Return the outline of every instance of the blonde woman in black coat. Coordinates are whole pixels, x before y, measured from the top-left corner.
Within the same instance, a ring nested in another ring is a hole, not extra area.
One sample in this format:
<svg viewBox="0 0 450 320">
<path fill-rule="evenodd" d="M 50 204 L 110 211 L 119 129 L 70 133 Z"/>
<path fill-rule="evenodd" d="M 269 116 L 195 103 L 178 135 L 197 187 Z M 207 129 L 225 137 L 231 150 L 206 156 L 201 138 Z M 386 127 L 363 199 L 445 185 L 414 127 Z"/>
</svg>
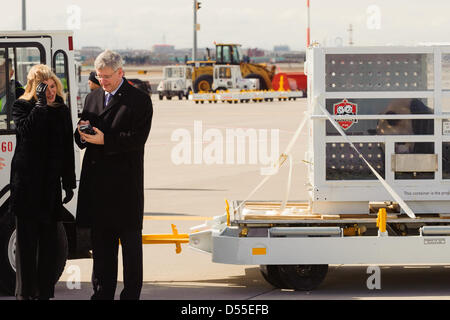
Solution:
<svg viewBox="0 0 450 320">
<path fill-rule="evenodd" d="M 69 109 L 64 103 L 61 82 L 47 65 L 36 65 L 31 68 L 27 77 L 26 91 L 13 105 L 12 114 L 16 130 L 17 142 L 11 168 L 11 187 L 10 210 L 16 217 L 16 266 L 17 272 L 16 299 L 51 299 L 54 295 L 55 276 L 56 270 L 57 222 L 61 220 L 63 204 L 69 202 L 73 195 L 72 189 L 76 188 L 74 157 L 74 148 L 72 134 L 72 124 Z M 62 187 L 65 191 L 65 197 L 62 201 Z"/>
</svg>

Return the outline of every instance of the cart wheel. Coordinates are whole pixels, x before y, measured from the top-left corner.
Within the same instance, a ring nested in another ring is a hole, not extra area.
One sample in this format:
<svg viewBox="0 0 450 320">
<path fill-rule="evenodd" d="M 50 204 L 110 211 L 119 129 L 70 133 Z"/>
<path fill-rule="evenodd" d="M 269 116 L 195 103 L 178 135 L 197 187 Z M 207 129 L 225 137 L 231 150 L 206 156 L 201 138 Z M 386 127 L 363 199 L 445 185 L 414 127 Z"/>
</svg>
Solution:
<svg viewBox="0 0 450 320">
<path fill-rule="evenodd" d="M 284 282 L 281 278 L 280 275 L 279 266 L 275 265 L 260 265 L 260 271 L 265 280 L 274 287 L 282 289 L 291 289 L 291 287 Z"/>
<path fill-rule="evenodd" d="M 325 277 L 327 273 L 328 269 L 328 265 L 283 265 L 279 267 L 279 271 L 280 277 L 284 282 L 288 284 L 294 289 L 300 291 L 308 291 L 312 290 L 316 288 L 321 284 Z"/>
</svg>

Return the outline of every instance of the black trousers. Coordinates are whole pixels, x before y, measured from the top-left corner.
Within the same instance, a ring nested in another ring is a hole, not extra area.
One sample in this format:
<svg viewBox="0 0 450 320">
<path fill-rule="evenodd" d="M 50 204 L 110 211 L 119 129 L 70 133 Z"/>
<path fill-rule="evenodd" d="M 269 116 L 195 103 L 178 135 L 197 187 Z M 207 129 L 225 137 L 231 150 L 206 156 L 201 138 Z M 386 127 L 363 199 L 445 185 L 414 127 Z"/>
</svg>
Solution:
<svg viewBox="0 0 450 320">
<path fill-rule="evenodd" d="M 30 299 L 37 298 L 46 299 L 54 297 L 54 292 L 56 268 L 57 232 L 57 221 L 49 221 L 47 222 L 31 219 L 16 217 L 16 297 L 21 298 Z"/>
<path fill-rule="evenodd" d="M 118 254 L 119 240 L 122 247 L 123 270 L 124 288 L 120 295 L 120 300 L 138 300 L 141 292 L 143 279 L 142 237 L 142 230 L 132 230 L 122 231 L 105 228 L 95 227 L 91 229 L 91 234 L 93 253 L 93 276 L 92 278 L 94 293 L 91 300 L 113 300 L 115 294 L 117 283 L 118 261 Z"/>
</svg>

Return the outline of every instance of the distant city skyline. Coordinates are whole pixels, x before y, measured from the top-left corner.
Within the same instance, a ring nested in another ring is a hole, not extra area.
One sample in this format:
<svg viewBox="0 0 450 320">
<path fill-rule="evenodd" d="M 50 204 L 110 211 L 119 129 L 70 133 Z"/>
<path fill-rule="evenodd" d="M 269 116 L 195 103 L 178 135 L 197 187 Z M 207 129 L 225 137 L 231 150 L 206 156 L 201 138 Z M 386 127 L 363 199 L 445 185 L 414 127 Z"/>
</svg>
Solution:
<svg viewBox="0 0 450 320">
<path fill-rule="evenodd" d="M 95 46 L 114 49 L 151 49 L 154 44 L 170 44 L 178 48 L 191 48 L 193 40 L 193 0 L 173 0 L 159 1 L 131 0 L 124 2 L 73 0 L 61 0 L 57 2 L 48 0 L 32 1 L 28 0 L 27 5 L 27 28 L 31 30 L 74 29 L 75 47 Z M 327 46 L 347 45 L 349 41 L 349 26 L 352 25 L 352 38 L 354 45 L 413 45 L 426 42 L 439 43 L 449 43 L 450 19 L 446 16 L 450 9 L 450 2 L 443 0 L 424 1 L 414 0 L 371 0 L 347 0 L 343 1 L 321 0 L 311 0 L 311 39 Z M 215 0 L 201 0 L 201 8 L 198 12 L 198 21 L 200 28 L 198 35 L 198 47 L 214 47 L 214 41 L 241 43 L 243 47 L 273 50 L 274 46 L 287 45 L 291 50 L 300 51 L 305 50 L 306 40 L 306 0 L 280 0 L 276 2 L 265 0 L 229 0 L 225 2 Z M 21 0 L 9 0 L 2 4 L 3 14 L 0 20 L 0 30 L 21 30 Z"/>
</svg>

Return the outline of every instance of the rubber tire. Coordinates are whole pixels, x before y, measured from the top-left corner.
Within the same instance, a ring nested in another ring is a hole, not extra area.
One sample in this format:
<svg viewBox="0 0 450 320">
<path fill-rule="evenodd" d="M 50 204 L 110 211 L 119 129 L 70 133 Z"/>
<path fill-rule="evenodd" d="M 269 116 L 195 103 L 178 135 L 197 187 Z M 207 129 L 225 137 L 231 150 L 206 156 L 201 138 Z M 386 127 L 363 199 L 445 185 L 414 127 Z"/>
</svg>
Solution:
<svg viewBox="0 0 450 320">
<path fill-rule="evenodd" d="M 201 82 L 206 81 L 209 83 L 209 91 L 213 90 L 212 89 L 213 79 L 212 75 L 206 74 L 202 74 L 204 75 L 201 75 L 195 80 L 194 85 L 194 92 L 197 93 L 200 91 L 199 88 L 200 90 L 199 86 Z M 205 91 L 207 90 L 203 90 L 201 91 Z"/>
<path fill-rule="evenodd" d="M 328 265 L 280 265 L 279 268 L 280 276 L 281 280 L 291 286 L 294 290 L 301 291 L 310 291 L 315 289 L 321 284 L 325 277 L 328 271 Z"/>
<path fill-rule="evenodd" d="M 260 271 L 263 277 L 268 283 L 277 288 L 284 289 L 291 289 L 291 287 L 281 279 L 280 275 L 279 266 L 277 265 L 260 265 Z"/>
<path fill-rule="evenodd" d="M 245 76 L 246 79 L 258 79 L 259 81 L 260 86 L 259 90 L 267 90 L 268 88 L 268 87 L 264 79 L 261 75 L 253 73 L 252 73 Z"/>
<path fill-rule="evenodd" d="M 161 94 L 159 94 L 159 100 L 163 100 L 163 95 Z"/>
<path fill-rule="evenodd" d="M 15 234 L 15 218 L 12 214 L 8 213 L 1 219 L 0 232 L 0 290 L 6 294 L 13 296 L 15 293 L 16 273 L 8 257 L 9 243 L 12 235 Z M 56 284 L 63 272 L 65 267 L 68 255 L 68 241 L 64 226 L 62 222 L 58 222 L 57 226 L 58 240 L 58 248 L 56 253 L 57 261 L 55 276 L 55 284 Z"/>
</svg>

